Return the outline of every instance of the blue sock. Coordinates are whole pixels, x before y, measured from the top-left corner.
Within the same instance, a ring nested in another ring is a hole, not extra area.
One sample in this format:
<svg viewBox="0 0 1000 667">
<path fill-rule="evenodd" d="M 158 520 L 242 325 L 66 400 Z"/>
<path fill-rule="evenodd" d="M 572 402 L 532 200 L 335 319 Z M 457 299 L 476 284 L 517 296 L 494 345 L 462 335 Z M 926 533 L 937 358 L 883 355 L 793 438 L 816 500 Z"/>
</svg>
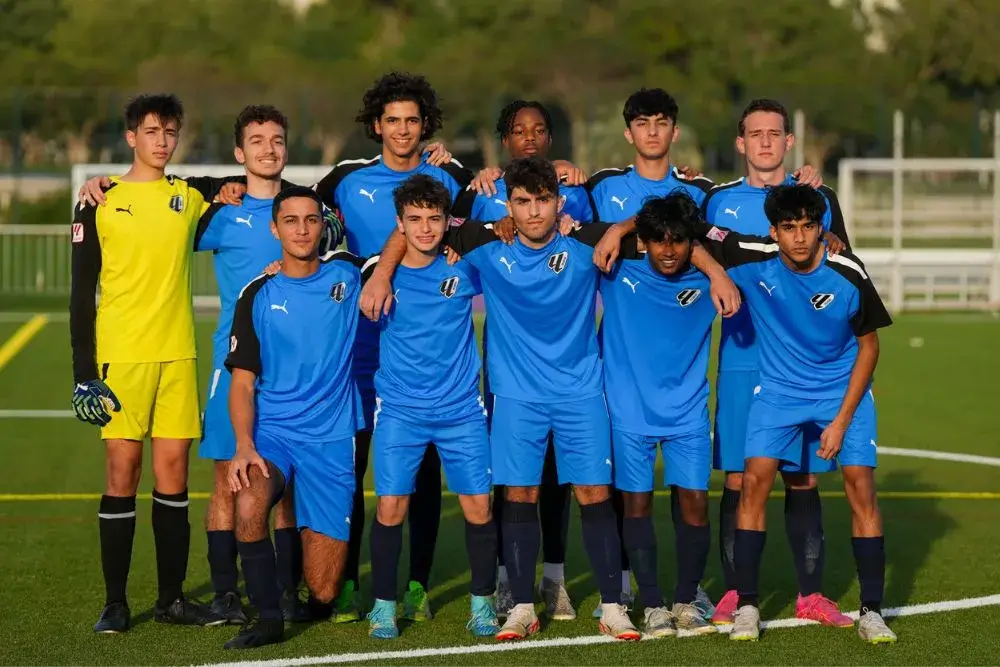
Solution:
<svg viewBox="0 0 1000 667">
<path fill-rule="evenodd" d="M 709 525 L 697 526 L 686 523 L 678 512 L 675 528 L 675 542 L 677 569 L 674 603 L 690 603 L 695 600 L 698 585 L 704 575 L 710 547 L 711 536 Z"/>
<path fill-rule="evenodd" d="M 629 553 L 632 570 L 636 580 L 640 598 L 645 608 L 649 609 L 665 606 L 663 595 L 658 583 L 657 548 L 653 518 L 649 517 L 625 517 L 623 524 L 623 542 Z"/>
<path fill-rule="evenodd" d="M 220 597 L 227 593 L 238 591 L 238 574 L 237 559 L 238 555 L 237 544 L 234 531 L 230 530 L 219 530 L 215 531 L 207 531 L 208 555 L 212 585 L 216 596 Z"/>
<path fill-rule="evenodd" d="M 279 586 L 283 592 L 297 593 L 302 577 L 303 558 L 301 536 L 298 527 L 277 529 L 274 531 L 277 571 Z"/>
<path fill-rule="evenodd" d="M 465 521 L 465 538 L 471 573 L 470 586 L 470 593 L 475 596 L 490 596 L 496 588 L 496 578 L 497 534 L 496 527 L 493 521 L 483 524 L 473 524 Z"/>
<path fill-rule="evenodd" d="M 804 597 L 821 591 L 825 559 L 825 543 L 822 520 L 821 502 L 818 489 L 786 489 L 784 510 L 786 532 L 792 552 L 796 571 L 799 593 Z"/>
<path fill-rule="evenodd" d="M 737 586 L 735 563 L 735 538 L 736 514 L 741 494 L 739 490 L 724 488 L 720 505 L 719 520 L 719 549 L 724 583 L 726 591 L 736 590 Z"/>
<path fill-rule="evenodd" d="M 758 585 L 761 560 L 766 538 L 766 532 L 760 531 L 735 529 L 734 549 L 737 583 L 737 588 L 739 595 L 739 606 L 750 605 L 757 606 L 759 602 L 759 592 Z"/>
<path fill-rule="evenodd" d="M 621 558 L 622 542 L 618 532 L 616 514 L 611 499 L 580 507 L 583 540 L 601 596 L 602 604 L 619 603 L 622 591 L 621 571 L 622 573 Z"/>
<path fill-rule="evenodd" d="M 852 547 L 856 563 L 861 595 L 861 610 L 863 614 L 869 611 L 881 612 L 881 606 L 883 599 L 886 557 L 884 547 L 884 536 L 863 538 L 852 537 Z"/>
<path fill-rule="evenodd" d="M 254 542 L 238 542 L 238 549 L 245 579 L 248 597 L 257 610 L 261 620 L 282 620 L 282 615 L 279 604 L 281 595 L 277 580 L 277 570 L 274 550 L 270 537 Z"/>
<path fill-rule="evenodd" d="M 536 503 L 525 503 L 506 500 L 504 504 L 503 531 L 503 545 L 505 562 L 512 599 L 515 604 L 534 603 L 535 574 L 541 539 Z"/>
<path fill-rule="evenodd" d="M 373 520 L 370 532 L 370 555 L 373 596 L 378 599 L 395 601 L 397 596 L 397 573 L 403 539 L 403 529 L 402 524 L 395 526 L 388 526 L 381 524 L 376 516 Z"/>
</svg>

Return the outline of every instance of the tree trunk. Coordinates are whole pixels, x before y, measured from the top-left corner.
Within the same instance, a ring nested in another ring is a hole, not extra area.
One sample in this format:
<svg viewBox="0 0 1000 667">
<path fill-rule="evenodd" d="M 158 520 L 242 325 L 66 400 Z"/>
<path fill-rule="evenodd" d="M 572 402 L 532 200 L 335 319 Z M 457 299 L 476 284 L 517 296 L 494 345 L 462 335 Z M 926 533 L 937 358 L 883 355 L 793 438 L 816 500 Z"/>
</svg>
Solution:
<svg viewBox="0 0 1000 667">
<path fill-rule="evenodd" d="M 500 157 L 498 147 L 493 133 L 488 130 L 484 125 L 480 124 L 480 128 L 477 132 L 477 137 L 484 163 L 487 166 L 500 166 Z"/>
<path fill-rule="evenodd" d="M 89 163 L 91 154 L 90 143 L 96 122 L 93 118 L 84 122 L 80 128 L 76 131 L 67 131 L 64 135 L 66 146 L 66 154 L 69 164 L 84 164 Z"/>
<path fill-rule="evenodd" d="M 321 165 L 334 165 L 337 158 L 340 154 L 345 143 L 345 135 L 338 133 L 329 133 L 322 130 L 316 130 L 309 134 L 309 145 L 320 148 L 321 152 Z"/>
</svg>

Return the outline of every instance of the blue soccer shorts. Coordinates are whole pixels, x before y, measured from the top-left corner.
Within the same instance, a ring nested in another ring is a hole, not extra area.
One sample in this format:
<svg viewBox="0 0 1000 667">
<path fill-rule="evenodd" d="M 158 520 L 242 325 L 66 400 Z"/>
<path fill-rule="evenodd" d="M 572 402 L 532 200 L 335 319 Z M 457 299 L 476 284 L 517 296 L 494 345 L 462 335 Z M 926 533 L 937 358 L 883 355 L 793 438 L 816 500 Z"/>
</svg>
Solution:
<svg viewBox="0 0 1000 667">
<path fill-rule="evenodd" d="M 479 495 L 491 493 L 492 481 L 490 445 L 484 406 L 478 397 L 471 414 L 459 419 L 437 417 L 387 406 L 381 399 L 377 400 L 375 425 L 372 442 L 374 467 L 375 492 L 377 496 L 406 496 L 414 493 L 417 474 L 429 444 L 434 443 L 442 465 L 449 489 L 459 495 Z"/>
<path fill-rule="evenodd" d="M 614 487 L 622 491 L 635 493 L 652 492 L 655 485 L 654 474 L 658 445 L 662 452 L 664 463 L 663 486 L 676 486 L 686 489 L 708 491 L 711 472 L 711 457 L 712 445 L 707 422 L 702 428 L 686 433 L 668 436 L 646 436 L 627 432 L 616 428 L 612 430 L 612 442 L 614 469 Z"/>
<path fill-rule="evenodd" d="M 213 370 L 208 391 L 208 398 L 203 416 L 202 438 L 199 444 L 198 454 L 200 458 L 221 461 L 228 461 L 235 455 L 236 443 L 228 407 L 228 399 L 231 383 L 231 373 L 224 368 L 220 367 Z"/>
<path fill-rule="evenodd" d="M 799 471 L 816 473 L 834 471 L 837 465 L 877 467 L 876 436 L 876 413 L 873 396 L 870 391 L 865 393 L 843 438 L 841 451 L 834 460 L 826 461 L 815 455 L 820 447 L 820 434 L 837 415 L 843 399 L 807 399 L 787 397 L 764 389 L 755 395 L 748 421 L 747 458 L 762 457 L 778 459 Z"/>
<path fill-rule="evenodd" d="M 610 423 L 604 394 L 588 398 L 568 401 L 530 402 L 495 395 L 490 437 L 492 452 L 494 483 L 498 485 L 529 487 L 540 485 L 550 430 L 553 437 L 559 484 L 608 485 L 612 483 L 612 463 Z"/>
<path fill-rule="evenodd" d="M 293 442 L 268 435 L 258 434 L 255 445 L 259 454 L 280 470 L 285 479 L 286 486 L 293 482 L 294 501 L 297 524 L 300 529 L 307 528 L 336 540 L 348 542 L 350 535 L 350 525 L 355 487 L 354 464 L 354 437 L 328 442 L 307 443 Z"/>
</svg>

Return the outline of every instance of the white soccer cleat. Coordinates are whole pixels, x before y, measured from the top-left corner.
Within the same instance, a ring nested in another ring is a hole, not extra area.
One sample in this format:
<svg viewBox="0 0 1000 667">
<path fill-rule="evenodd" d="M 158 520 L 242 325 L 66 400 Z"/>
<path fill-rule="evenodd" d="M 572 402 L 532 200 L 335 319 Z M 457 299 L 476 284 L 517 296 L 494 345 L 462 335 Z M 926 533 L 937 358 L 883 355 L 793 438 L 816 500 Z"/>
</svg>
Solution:
<svg viewBox="0 0 1000 667">
<path fill-rule="evenodd" d="M 564 582 L 543 578 L 540 587 L 540 592 L 546 608 L 546 613 L 551 620 L 562 621 L 571 621 L 576 619 L 577 615 L 567 591 Z"/>
<path fill-rule="evenodd" d="M 509 611 L 506 622 L 495 635 L 497 640 L 506 641 L 523 639 L 539 630 L 540 624 L 533 605 L 527 603 L 514 605 Z"/>
<path fill-rule="evenodd" d="M 696 635 L 700 635 L 709 634 L 717 632 L 716 627 L 709 621 L 705 617 L 702 611 L 696 608 L 693 604 L 681 603 L 675 603 L 672 608 L 671 612 L 675 620 L 676 627 L 678 631 L 684 631 L 689 634 Z"/>
<path fill-rule="evenodd" d="M 874 644 L 889 643 L 893 643 L 897 641 L 897 635 L 888 627 L 880 613 L 872 611 L 868 611 L 860 616 L 858 624 L 858 633 L 863 641 Z"/>
<path fill-rule="evenodd" d="M 671 637 L 677 635 L 674 619 L 667 607 L 647 608 L 644 611 L 643 633 L 646 637 L 655 638 Z"/>
<path fill-rule="evenodd" d="M 622 604 L 602 604 L 602 613 L 599 625 L 600 632 L 620 640 L 641 640 L 641 634 L 635 627 L 628 615 L 627 610 Z"/>
<path fill-rule="evenodd" d="M 755 606 L 745 605 L 737 609 L 734 615 L 732 630 L 730 634 L 730 640 L 741 641 L 758 641 L 760 632 L 760 616 L 758 608 Z"/>
</svg>

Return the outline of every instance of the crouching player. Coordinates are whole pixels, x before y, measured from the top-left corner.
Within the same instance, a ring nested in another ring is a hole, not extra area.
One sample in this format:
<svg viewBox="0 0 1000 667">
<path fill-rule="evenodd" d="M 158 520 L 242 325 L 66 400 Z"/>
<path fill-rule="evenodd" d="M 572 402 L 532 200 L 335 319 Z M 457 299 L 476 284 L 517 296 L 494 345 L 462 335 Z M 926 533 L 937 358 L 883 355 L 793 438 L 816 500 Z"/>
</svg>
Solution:
<svg viewBox="0 0 1000 667">
<path fill-rule="evenodd" d="M 614 484 L 624 495 L 623 538 L 644 608 L 644 635 L 655 637 L 673 636 L 680 629 L 697 634 L 715 633 L 715 628 L 694 605 L 699 582 L 703 576 L 710 547 L 707 494 L 711 467 L 711 448 L 707 375 L 712 326 L 717 311 L 709 296 L 710 278 L 690 264 L 696 225 L 701 219 L 698 204 L 680 189 L 662 198 L 647 199 L 635 217 L 637 234 L 623 238 L 620 260 L 609 274 L 602 276 L 600 289 L 605 309 L 600 331 L 605 371 L 605 388 L 612 425 Z M 657 546 L 652 515 L 655 464 L 659 444 L 664 458 L 664 483 L 671 488 L 677 572 L 672 610 L 667 609 L 658 581 Z"/>
<path fill-rule="evenodd" d="M 434 177 L 416 174 L 405 181 L 393 192 L 398 231 L 406 238 L 406 252 L 394 276 L 395 301 L 389 314 L 380 319 L 380 366 L 375 375 L 376 405 L 373 445 L 377 508 L 370 534 L 374 605 L 368 616 L 372 638 L 397 638 L 397 573 L 402 543 L 403 522 L 426 449 L 432 441 L 436 445 L 450 489 L 456 493 L 465 517 L 465 534 L 471 573 L 471 616 L 467 626 L 475 637 L 494 636 L 499 629 L 491 595 L 495 587 L 497 535 L 490 508 L 491 458 L 485 411 L 479 388 L 480 363 L 472 317 L 472 297 L 482 292 L 477 271 L 464 261 L 450 267 L 441 251 L 441 242 L 448 227 L 452 198 L 447 188 Z"/>
<path fill-rule="evenodd" d="M 861 261 L 849 253 L 833 256 L 823 251 L 822 220 L 826 205 L 823 195 L 808 187 L 786 185 L 773 188 L 763 202 L 770 225 L 770 238 L 745 236 L 706 226 L 707 242 L 742 288 L 760 337 L 760 384 L 755 389 L 748 419 L 745 469 L 736 520 L 735 559 L 739 600 L 730 639 L 757 640 L 760 626 L 758 577 L 765 540 L 766 504 L 779 466 L 785 462 L 802 466 L 812 454 L 839 463 L 852 513 L 852 543 L 861 591 L 861 610 L 858 631 L 863 640 L 874 643 L 894 642 L 897 636 L 887 627 L 880 612 L 884 586 L 885 557 L 882 520 L 877 503 L 874 476 L 876 464 L 876 415 L 871 385 L 879 353 L 878 331 L 892 322 Z"/>
<path fill-rule="evenodd" d="M 274 551 L 267 528 L 270 511 L 292 481 L 298 526 L 302 531 L 304 576 L 315 604 L 328 607 L 338 594 L 347 553 L 354 488 L 354 432 L 359 428 L 360 398 L 350 372 L 358 315 L 358 299 L 361 279 L 353 254 L 329 253 L 320 259 L 318 249 L 324 225 L 320 196 L 310 189 L 292 186 L 274 197 L 271 226 L 282 245 L 282 266 L 280 274 L 260 276 L 245 287 L 236 305 L 226 367 L 231 371 L 230 410 L 237 446 L 229 468 L 229 483 L 236 496 L 236 534 L 248 595 L 260 614 L 257 622 L 244 627 L 226 648 L 250 648 L 282 641 L 284 629 Z"/>
</svg>

